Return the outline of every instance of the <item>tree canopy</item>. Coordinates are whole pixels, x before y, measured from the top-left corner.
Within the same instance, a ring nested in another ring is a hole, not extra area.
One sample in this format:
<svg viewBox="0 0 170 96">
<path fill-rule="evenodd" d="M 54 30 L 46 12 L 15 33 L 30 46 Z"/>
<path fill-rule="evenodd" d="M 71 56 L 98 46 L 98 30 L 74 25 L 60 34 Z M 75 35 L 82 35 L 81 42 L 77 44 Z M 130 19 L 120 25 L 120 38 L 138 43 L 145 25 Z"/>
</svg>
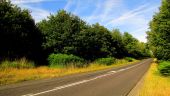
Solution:
<svg viewBox="0 0 170 96">
<path fill-rule="evenodd" d="M 4 0 L 5 1 L 1 1 L 0 6 L 0 45 L 1 43 L 0 52 L 0 57 L 1 59 L 8 58 L 10 59 L 15 58 L 26 57 L 32 59 L 39 58 L 37 57 L 40 52 L 41 46 L 41 34 L 37 27 L 36 27 L 35 23 L 30 14 L 28 10 L 20 10 L 22 9 L 14 5 L 9 2 L 7 2 Z"/>
<path fill-rule="evenodd" d="M 140 42 L 126 31 L 123 35 L 118 29 L 114 29 L 111 31 L 106 28 L 98 23 L 92 25 L 88 24 L 83 20 L 77 16 L 71 13 L 64 10 L 60 10 L 55 14 L 51 14 L 48 18 L 41 21 L 35 24 L 34 20 L 31 16 L 29 11 L 24 9 L 24 10 L 10 3 L 11 2 L 2 1 L 0 4 L 0 44 L 2 45 L 0 48 L 0 59 L 7 58 L 19 58 L 24 57 L 29 58 L 35 60 L 46 60 L 48 55 L 61 53 L 64 54 L 72 54 L 80 57 L 86 60 L 94 60 L 98 58 L 109 57 L 122 58 L 127 56 L 137 58 L 141 57 L 148 56 L 146 52 L 148 52 L 146 48 L 146 44 Z"/>
<path fill-rule="evenodd" d="M 158 58 L 159 59 L 166 60 L 170 60 L 170 1 L 168 0 L 162 0 L 162 5 L 159 10 L 159 12 L 154 15 L 152 21 L 150 23 L 150 31 L 147 32 L 148 36 L 147 39 L 148 37 L 148 42 L 150 46 L 152 46 L 151 48 L 154 54 L 154 56 Z"/>
</svg>

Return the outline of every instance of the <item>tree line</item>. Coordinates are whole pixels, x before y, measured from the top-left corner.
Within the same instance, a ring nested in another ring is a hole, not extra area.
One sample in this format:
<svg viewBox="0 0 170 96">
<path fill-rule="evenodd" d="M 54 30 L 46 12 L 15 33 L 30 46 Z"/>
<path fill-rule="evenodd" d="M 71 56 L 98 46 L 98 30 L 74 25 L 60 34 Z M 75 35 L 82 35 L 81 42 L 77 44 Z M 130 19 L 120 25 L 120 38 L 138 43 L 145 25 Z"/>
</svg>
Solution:
<svg viewBox="0 0 170 96">
<path fill-rule="evenodd" d="M 30 14 L 30 10 L 24 9 L 24 10 L 17 6 L 10 3 L 11 2 L 2 1 L 0 4 L 0 45 L 1 43 L 0 52 L 0 60 L 8 59 L 12 60 L 20 58 L 25 57 L 36 62 L 40 64 L 44 63 L 49 55 L 55 53 L 68 54 L 72 54 L 80 57 L 88 61 L 92 61 L 98 58 L 109 57 L 121 58 L 128 57 L 138 58 L 150 56 L 150 52 L 148 48 L 148 44 L 139 41 L 127 32 L 121 33 L 118 28 L 111 31 L 106 28 L 98 23 L 90 25 L 86 22 L 77 16 L 71 13 L 64 10 L 60 10 L 55 14 L 51 14 L 48 18 L 36 23 Z"/>
<path fill-rule="evenodd" d="M 159 12 L 156 13 L 153 17 L 152 21 L 150 23 L 150 31 L 147 32 L 148 36 L 147 39 L 148 37 L 148 43 L 155 57 L 159 59 L 160 60 L 170 60 L 170 1 L 168 0 L 162 0 L 162 4 L 160 8 L 159 7 Z"/>
<path fill-rule="evenodd" d="M 154 56 L 155 57 L 159 60 L 158 65 L 158 69 L 161 74 L 166 76 L 170 76 L 170 1 L 168 0 L 162 0 L 162 3 L 160 9 L 159 7 L 159 12 L 156 13 L 153 17 L 153 18 L 150 23 L 150 29 L 147 33 L 148 35 L 147 39 L 148 37 L 148 44 L 150 49 L 151 49 Z"/>
</svg>

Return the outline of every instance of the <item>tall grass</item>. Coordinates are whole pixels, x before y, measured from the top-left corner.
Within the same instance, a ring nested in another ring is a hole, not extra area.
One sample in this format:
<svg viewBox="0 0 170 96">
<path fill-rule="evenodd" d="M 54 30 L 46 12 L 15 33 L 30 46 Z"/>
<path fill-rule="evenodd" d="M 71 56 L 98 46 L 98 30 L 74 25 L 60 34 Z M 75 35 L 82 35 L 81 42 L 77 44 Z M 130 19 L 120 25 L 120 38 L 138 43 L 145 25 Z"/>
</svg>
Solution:
<svg viewBox="0 0 170 96">
<path fill-rule="evenodd" d="M 138 96 L 170 96 L 170 77 L 166 77 L 161 75 L 158 70 L 157 67 L 159 66 L 155 63 L 153 63 L 150 68 L 146 75 L 145 80 L 144 78 L 144 83 L 140 91 L 137 95 Z"/>
<path fill-rule="evenodd" d="M 72 74 L 84 72 L 87 72 L 92 71 L 105 69 L 114 67 L 118 67 L 123 66 L 129 64 L 133 64 L 133 62 L 129 62 L 126 60 L 122 59 L 120 60 L 116 60 L 116 63 L 113 64 L 108 66 L 104 64 L 90 63 L 89 66 L 83 67 L 70 67 L 58 68 L 54 68 L 46 66 L 37 67 L 33 68 L 30 68 L 30 66 L 27 70 L 25 67 L 21 68 L 20 66 L 20 68 L 12 67 L 13 68 L 6 67 L 6 69 L 4 70 L 0 70 L 0 85 L 8 84 L 13 83 L 25 81 L 30 80 L 34 80 L 44 78 L 50 78 L 62 76 Z M 6 62 L 8 62 L 7 60 Z M 135 62 L 137 62 L 136 60 Z M 26 64 L 25 62 L 24 64 Z"/>
<path fill-rule="evenodd" d="M 1 62 L 0 65 L 0 69 L 5 69 L 12 68 L 16 68 L 20 69 L 25 68 L 34 68 L 35 66 L 34 62 L 29 61 L 25 58 L 20 58 L 22 59 L 12 61 L 6 60 Z"/>
<path fill-rule="evenodd" d="M 163 61 L 159 63 L 158 69 L 162 75 L 166 76 L 170 76 L 170 61 Z"/>
</svg>

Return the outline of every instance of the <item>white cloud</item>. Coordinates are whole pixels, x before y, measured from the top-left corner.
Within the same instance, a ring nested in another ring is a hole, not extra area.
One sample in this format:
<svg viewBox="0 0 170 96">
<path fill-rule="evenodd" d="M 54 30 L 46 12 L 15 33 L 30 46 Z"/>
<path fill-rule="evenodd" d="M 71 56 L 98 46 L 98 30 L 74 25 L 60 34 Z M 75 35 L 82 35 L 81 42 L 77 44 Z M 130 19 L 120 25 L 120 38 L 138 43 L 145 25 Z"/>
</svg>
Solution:
<svg viewBox="0 0 170 96">
<path fill-rule="evenodd" d="M 31 6 L 32 3 L 36 3 L 45 2 L 49 1 L 47 2 L 53 1 L 55 0 L 13 0 L 11 1 L 12 3 L 17 5 L 23 9 L 28 9 L 31 13 L 32 17 L 34 18 L 35 22 L 38 22 L 42 20 L 43 19 L 47 18 L 47 16 L 48 16 L 53 13 L 51 12 L 50 12 L 44 9 L 36 7 Z"/>
<path fill-rule="evenodd" d="M 145 2 L 141 3 L 144 4 L 136 8 L 132 8 L 130 11 L 128 7 L 129 7 L 129 5 L 127 6 L 125 2 L 125 0 L 107 0 L 103 1 L 97 0 L 95 4 L 96 4 L 97 7 L 96 8 L 90 16 L 88 16 L 84 17 L 86 21 L 90 22 L 88 23 L 93 23 L 98 22 L 108 28 L 111 29 L 114 27 L 119 29 L 123 32 L 125 31 L 130 32 L 130 33 L 141 41 L 146 42 L 146 33 L 145 33 L 148 29 L 148 24 L 151 19 L 154 12 L 156 12 L 159 6 L 159 4 L 153 4 L 150 2 Z"/>
<path fill-rule="evenodd" d="M 72 5 L 76 3 L 72 0 L 68 0 L 66 6 L 65 4 L 64 10 L 69 10 Z"/>
<path fill-rule="evenodd" d="M 49 1 L 47 2 L 51 1 L 55 1 L 53 0 L 12 0 L 10 1 L 14 4 L 25 4 L 34 3 L 45 2 Z"/>
<path fill-rule="evenodd" d="M 73 10 L 73 14 L 78 14 L 85 9 L 86 9 L 87 6 L 88 8 L 88 5 L 87 5 L 89 1 L 90 0 L 85 0 L 85 2 L 81 0 L 77 0 L 77 3 L 76 1 L 74 8 L 75 6 L 74 12 Z M 83 3 L 82 4 L 82 2 L 83 2 Z"/>
<path fill-rule="evenodd" d="M 38 22 L 43 19 L 47 17 L 51 12 L 50 12 L 45 9 L 39 8 L 41 7 L 35 6 L 33 8 L 32 4 L 36 3 L 37 4 L 42 2 L 61 1 L 67 2 L 63 8 L 68 11 L 70 11 L 75 14 L 79 16 L 85 20 L 90 24 L 98 22 L 106 27 L 110 29 L 114 27 L 119 28 L 122 32 L 126 31 L 130 32 L 130 33 L 141 41 L 147 42 L 145 38 L 146 36 L 145 32 L 148 30 L 148 24 L 151 18 L 152 18 L 151 15 L 156 11 L 157 11 L 159 5 L 155 5 L 151 3 L 148 1 L 142 3 L 144 4 L 136 8 L 130 9 L 126 7 L 130 7 L 125 4 L 125 0 L 12 0 L 12 3 L 16 4 L 23 8 L 29 9 L 31 11 L 31 15 L 32 15 L 36 22 Z M 82 13 L 86 13 L 88 10 L 88 14 L 91 13 L 91 14 L 87 16 L 87 13 L 86 15 L 82 15 Z M 90 9 L 87 7 L 92 7 L 92 9 Z"/>
<path fill-rule="evenodd" d="M 158 7 L 158 5 L 152 6 L 148 5 L 150 4 L 145 4 L 143 5 L 142 5 L 137 8 L 136 8 L 133 10 L 128 11 L 121 15 L 120 17 L 110 20 L 110 22 L 106 23 L 106 26 L 118 26 L 116 27 L 121 28 L 126 27 L 126 30 L 130 32 L 133 36 L 137 38 L 141 41 L 146 42 L 146 33 L 145 33 L 148 29 L 149 25 L 148 27 L 149 20 L 150 22 L 151 17 L 149 18 L 145 16 L 148 14 L 152 14 Z"/>
<path fill-rule="evenodd" d="M 149 29 L 147 29 L 148 27 L 149 26 L 144 26 L 140 28 L 131 32 L 131 34 L 134 34 L 132 35 L 138 39 L 138 40 L 143 42 L 147 42 L 146 37 L 147 36 L 145 32 Z"/>
<path fill-rule="evenodd" d="M 127 12 L 122 15 L 119 17 L 112 20 L 105 25 L 109 25 L 110 24 L 115 25 L 116 23 L 116 25 L 120 23 L 123 23 L 123 25 L 125 21 L 129 19 L 133 18 L 138 15 L 144 12 L 148 11 L 147 6 L 147 4 L 143 4 L 145 5 L 142 5 L 135 9 Z M 149 8 L 149 10 L 151 9 L 153 8 Z"/>
<path fill-rule="evenodd" d="M 108 15 L 112 12 L 110 11 L 114 10 L 114 8 L 120 7 L 122 4 L 122 0 L 108 0 L 104 2 L 104 7 L 103 5 L 104 11 L 103 12 L 102 19 L 106 19 L 104 18 L 108 17 Z"/>
<path fill-rule="evenodd" d="M 106 1 L 101 0 L 97 0 L 95 4 L 96 8 L 90 16 L 86 17 L 85 16 L 85 20 L 89 21 L 87 22 L 93 21 L 97 21 L 101 23 L 103 22 L 107 22 L 111 17 L 112 19 L 112 16 L 110 16 L 115 9 L 120 7 L 121 5 L 122 7 L 122 0 L 104 0 Z"/>
<path fill-rule="evenodd" d="M 31 14 L 35 20 L 35 22 L 38 22 L 42 20 L 43 19 L 47 18 L 47 16 L 48 16 L 53 13 L 46 10 L 42 9 L 29 6 L 25 5 L 22 5 L 22 8 L 26 8 L 30 10 L 31 12 Z"/>
</svg>

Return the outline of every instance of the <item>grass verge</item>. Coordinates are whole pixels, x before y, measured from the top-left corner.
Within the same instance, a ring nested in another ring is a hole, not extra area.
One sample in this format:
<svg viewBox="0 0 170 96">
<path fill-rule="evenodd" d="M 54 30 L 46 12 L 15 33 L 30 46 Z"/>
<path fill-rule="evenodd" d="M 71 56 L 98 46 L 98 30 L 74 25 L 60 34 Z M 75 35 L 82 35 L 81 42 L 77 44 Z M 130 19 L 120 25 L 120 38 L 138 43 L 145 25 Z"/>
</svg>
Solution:
<svg viewBox="0 0 170 96">
<path fill-rule="evenodd" d="M 94 71 L 99 70 L 115 67 L 119 67 L 130 64 L 134 64 L 134 62 L 139 62 L 138 61 L 138 60 L 133 61 L 133 62 L 128 62 L 127 60 L 121 59 L 123 60 L 117 60 L 115 64 L 109 66 L 105 65 L 98 64 L 94 63 L 90 64 L 88 67 L 80 68 L 71 67 L 67 68 L 52 68 L 45 66 L 30 68 L 26 69 L 26 68 L 17 69 L 19 68 L 10 68 L 0 69 L 0 85 L 2 85 L 14 83 L 25 81 L 31 80 L 35 80 L 45 78 L 50 78 L 62 76 L 66 75 L 79 73 L 86 72 Z"/>
<path fill-rule="evenodd" d="M 153 63 L 150 68 L 146 75 L 143 86 L 142 87 L 140 91 L 139 92 L 138 96 L 170 96 L 170 77 L 166 77 L 161 75 L 159 72 L 157 67 L 159 66 L 155 63 Z"/>
</svg>

